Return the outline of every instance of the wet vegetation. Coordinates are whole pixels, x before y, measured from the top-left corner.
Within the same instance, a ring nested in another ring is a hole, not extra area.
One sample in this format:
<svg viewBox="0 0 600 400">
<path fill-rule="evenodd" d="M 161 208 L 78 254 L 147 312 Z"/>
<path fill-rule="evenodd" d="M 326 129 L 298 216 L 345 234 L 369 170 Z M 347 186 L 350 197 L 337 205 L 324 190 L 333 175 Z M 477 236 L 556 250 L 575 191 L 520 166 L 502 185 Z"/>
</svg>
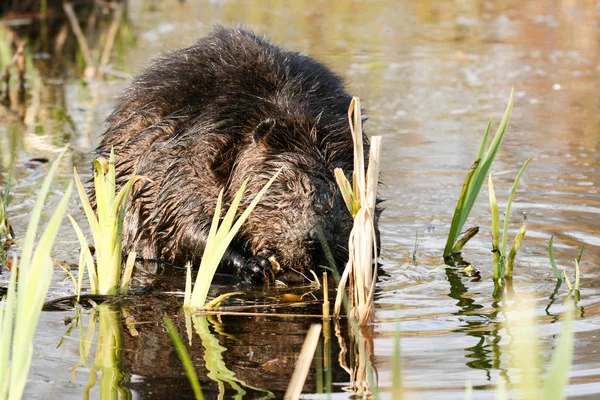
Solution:
<svg viewBox="0 0 600 400">
<path fill-rule="evenodd" d="M 22 397 L 24 388 L 36 394 L 35 384 L 26 385 L 30 367 L 37 368 L 35 377 L 49 369 L 66 370 L 68 376 L 57 376 L 52 386 L 60 398 L 97 398 L 166 397 L 176 389 L 181 397 L 297 398 L 299 393 L 322 394 L 345 391 L 350 395 L 400 399 L 424 388 L 423 395 L 450 388 L 466 398 L 495 395 L 499 398 L 562 399 L 581 379 L 571 368 L 578 319 L 594 318 L 595 245 L 582 264 L 583 246 L 573 265 L 562 271 L 557 264 L 581 244 L 562 231 L 555 250 L 553 234 L 549 242 L 538 211 L 535 178 L 545 162 L 539 150 L 516 151 L 516 145 L 500 146 L 515 137 L 512 126 L 504 139 L 515 98 L 511 96 L 502 121 L 486 152 L 491 121 L 461 191 L 452 221 L 450 215 L 456 196 L 439 211 L 447 225 L 434 241 L 429 231 L 421 230 L 413 255 L 399 265 L 385 250 L 381 260 L 386 276 L 378 278 L 372 261 L 380 257 L 373 242 L 372 225 L 375 203 L 365 193 L 377 186 L 378 170 L 357 165 L 352 183 L 337 176 L 346 204 L 355 217 L 357 232 L 349 245 L 355 257 L 341 279 L 311 276 L 302 284 L 264 288 L 235 287 L 226 277 L 213 277 L 216 265 L 250 208 L 234 223 L 235 204 L 231 205 L 221 222 L 217 211 L 211 232 L 215 241 L 205 255 L 193 286 L 191 269 L 138 260 L 120 252 L 120 234 L 128 190 L 114 193 L 114 160 L 93 160 L 95 200 L 87 197 L 91 142 L 100 130 L 92 110 L 103 105 L 99 93 L 125 77 L 127 51 L 134 49 L 135 37 L 127 2 L 62 2 L 40 1 L 1 9 L 5 23 L 0 26 L 0 63 L 3 120 L 0 124 L 0 297 L 0 399 Z M 462 359 L 462 366 L 487 376 L 461 374 L 460 382 L 438 387 L 430 375 L 429 348 L 435 348 L 439 363 L 450 372 L 446 359 Z M 426 336 L 414 329 L 432 313 L 425 292 L 439 290 L 440 285 L 423 286 L 419 281 L 439 272 L 444 284 L 434 300 L 453 311 L 436 311 Z M 529 168 L 524 189 L 515 208 L 528 211 L 519 231 L 511 232 L 510 210 L 531 153 L 537 157 Z M 44 363 L 56 345 L 76 355 L 54 364 Z M 476 203 L 486 178 L 491 209 L 489 213 Z M 515 177 L 505 207 L 499 207 L 495 196 L 509 187 L 506 176 Z M 563 218 L 559 222 L 589 240 L 583 224 Z M 465 172 L 463 168 L 453 176 L 444 175 L 443 184 L 456 189 Z M 446 335 L 460 335 L 463 341 L 457 358 Z M 382 65 L 369 63 L 369 77 L 355 71 L 355 78 L 374 79 Z M 415 234 L 407 234 L 395 244 L 408 252 Z M 387 197 L 391 207 L 407 198 L 392 189 Z M 349 293 L 345 307 L 341 295 L 333 313 L 328 298 L 337 294 Z M 420 4 L 415 12 L 419 20 L 429 24 L 426 7 Z M 11 18 L 34 15 L 26 25 L 11 25 Z M 62 280 L 76 273 L 75 289 L 65 289 Z M 353 108 L 350 120 L 357 132 L 361 115 Z M 389 136 L 384 138 L 382 159 L 395 157 L 386 146 Z M 49 321 L 64 320 L 66 329 L 58 331 Z M 67 212 L 76 233 L 60 221 Z M 478 227 L 462 234 L 469 217 Z M 548 298 L 541 317 L 539 292 Z M 557 278 L 554 291 L 539 288 Z M 150 14 L 160 1 L 141 7 Z M 80 198 L 70 196 L 73 178 Z M 339 11 L 345 5 L 334 1 L 327 5 Z M 451 115 L 454 121 L 469 120 L 468 115 Z M 583 334 L 581 347 L 595 343 Z M 399 302 L 402 297 L 417 299 L 410 305 Z M 425 340 L 426 346 L 411 348 L 416 340 Z M 47 228 L 38 236 L 35 229 L 44 222 Z M 231 4 L 223 4 L 222 13 L 231 13 Z M 86 176 L 71 175 L 71 165 Z M 460 37 L 468 27 L 468 23 L 454 33 Z M 368 105 L 376 116 L 381 105 Z M 382 171 L 385 185 L 388 172 L 384 161 Z M 372 151 L 378 148 L 379 139 L 372 139 Z M 86 111 L 73 111 L 71 101 Z M 508 253 L 508 236 L 515 237 Z M 586 152 L 597 144 L 586 142 Z M 500 209 L 505 210 L 502 228 Z M 85 237 L 93 237 L 93 248 Z"/>
</svg>

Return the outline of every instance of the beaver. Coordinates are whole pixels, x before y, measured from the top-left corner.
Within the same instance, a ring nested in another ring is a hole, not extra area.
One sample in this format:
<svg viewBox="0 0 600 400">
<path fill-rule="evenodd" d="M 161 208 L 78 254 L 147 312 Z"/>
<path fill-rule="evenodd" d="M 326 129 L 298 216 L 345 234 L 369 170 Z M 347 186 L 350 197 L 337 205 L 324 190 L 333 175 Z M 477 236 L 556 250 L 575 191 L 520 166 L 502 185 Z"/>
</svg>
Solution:
<svg viewBox="0 0 600 400">
<path fill-rule="evenodd" d="M 348 119 L 348 108 L 352 98 L 345 90 L 340 78 L 319 62 L 295 52 L 286 51 L 243 27 L 216 27 L 212 32 L 189 47 L 160 55 L 127 86 L 110 117 L 96 152 L 105 158 L 114 147 L 117 188 L 136 174 L 150 178 L 137 182 L 132 189 L 124 223 L 123 248 L 126 252 L 136 250 L 142 258 L 161 259 L 180 266 L 189 261 L 196 265 L 200 262 L 219 193 L 223 189 L 225 210 L 246 178 L 250 178 L 240 208 L 245 209 L 259 191 L 278 170 L 282 171 L 240 230 L 218 269 L 219 273 L 232 273 L 252 282 L 272 282 L 278 274 L 292 269 L 302 271 L 326 263 L 317 231 L 326 239 L 334 259 L 340 267 L 347 261 L 349 235 L 353 222 L 335 180 L 334 169 L 341 168 L 350 180 L 353 168 L 353 144 Z M 368 139 L 363 140 L 368 155 Z"/>
</svg>

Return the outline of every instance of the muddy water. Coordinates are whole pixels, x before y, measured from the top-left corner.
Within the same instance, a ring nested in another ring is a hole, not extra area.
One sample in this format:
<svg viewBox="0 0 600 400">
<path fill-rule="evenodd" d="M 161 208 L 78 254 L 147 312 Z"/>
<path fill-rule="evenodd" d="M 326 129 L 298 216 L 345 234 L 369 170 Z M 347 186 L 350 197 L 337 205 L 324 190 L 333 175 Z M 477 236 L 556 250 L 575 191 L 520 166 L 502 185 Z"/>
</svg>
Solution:
<svg viewBox="0 0 600 400">
<path fill-rule="evenodd" d="M 421 398 L 462 398 L 466 381 L 474 385 L 474 398 L 489 398 L 500 378 L 515 380 L 506 345 L 513 339 L 503 326 L 502 303 L 493 297 L 490 221 L 485 192 L 475 207 L 468 224 L 481 226 L 481 232 L 468 245 L 463 256 L 480 270 L 481 280 L 474 280 L 444 266 L 441 256 L 454 207 L 464 176 L 474 158 L 488 118 L 500 119 L 512 86 L 515 90 L 515 104 L 510 127 L 493 169 L 497 194 L 502 210 L 513 178 L 528 156 L 535 156 L 521 181 L 511 215 L 511 238 L 519 228 L 522 212 L 528 213 L 529 229 L 517 259 L 514 289 L 516 299 L 527 293 L 534 299 L 542 357 L 546 368 L 560 327 L 566 288 L 557 288 L 547 257 L 547 240 L 556 232 L 555 253 L 558 264 L 573 276 L 574 259 L 583 244 L 581 301 L 574 326 L 576 343 L 568 395 L 573 398 L 596 398 L 600 392 L 600 195 L 600 96 L 600 9 L 591 1 L 568 2 L 392 1 L 356 2 L 265 1 L 257 3 L 228 1 L 130 1 L 105 80 L 81 84 L 81 57 L 58 60 L 38 53 L 33 72 L 29 72 L 26 105 L 0 109 L 0 137 L 2 141 L 2 183 L 6 180 L 7 159 L 14 154 L 16 183 L 10 200 L 9 217 L 18 237 L 22 237 L 37 188 L 47 167 L 27 164 L 34 157 L 54 158 L 60 146 L 71 143 L 71 158 L 54 186 L 50 202 L 55 205 L 69 178 L 71 164 L 87 173 L 91 150 L 97 142 L 102 122 L 128 78 L 160 51 L 187 45 L 216 23 L 241 22 L 286 46 L 323 60 L 346 79 L 351 92 L 361 97 L 368 114 L 367 132 L 384 136 L 382 195 L 388 200 L 382 221 L 383 263 L 388 274 L 378 285 L 376 322 L 372 329 L 374 361 L 382 391 L 391 387 L 391 355 L 398 322 L 401 326 L 405 385 Z M 191 353 L 206 392 L 215 397 L 221 380 L 229 398 L 236 394 L 250 398 L 280 397 L 289 380 L 294 361 L 317 306 L 256 308 L 260 312 L 308 314 L 303 319 L 273 316 L 223 317 L 197 320 Z M 96 319 L 123 330 L 113 360 L 117 394 L 139 398 L 178 398 L 191 396 L 181 366 L 159 321 L 163 313 L 170 314 L 183 334 L 185 322 L 179 308 L 182 299 L 166 292 L 183 288 L 181 272 L 142 276 L 153 282 L 153 291 L 95 311 L 81 310 L 83 326 Z M 89 384 L 98 367 L 80 366 L 73 377 L 71 369 L 78 364 L 80 339 L 77 327 L 57 350 L 57 345 L 76 313 L 71 306 L 62 311 L 44 312 L 39 325 L 27 398 L 79 398 L 88 392 L 93 399 L 103 394 L 100 383 Z M 305 391 L 314 392 L 331 380 L 330 387 L 343 399 L 351 378 L 336 362 L 324 384 L 311 372 Z M 76 263 L 78 243 L 66 223 L 54 253 L 57 260 Z M 278 302 L 287 290 L 300 295 L 313 291 L 308 287 L 244 293 L 245 305 Z M 57 269 L 49 298 L 71 295 L 71 283 Z M 204 360 L 208 352 L 233 374 L 217 375 Z M 71 211 L 81 219 L 77 200 L 73 197 Z M 330 349 L 335 360 L 339 345 L 333 339 Z M 226 285 L 216 286 L 215 292 L 228 290 Z M 128 329 L 121 321 L 134 321 Z"/>
</svg>

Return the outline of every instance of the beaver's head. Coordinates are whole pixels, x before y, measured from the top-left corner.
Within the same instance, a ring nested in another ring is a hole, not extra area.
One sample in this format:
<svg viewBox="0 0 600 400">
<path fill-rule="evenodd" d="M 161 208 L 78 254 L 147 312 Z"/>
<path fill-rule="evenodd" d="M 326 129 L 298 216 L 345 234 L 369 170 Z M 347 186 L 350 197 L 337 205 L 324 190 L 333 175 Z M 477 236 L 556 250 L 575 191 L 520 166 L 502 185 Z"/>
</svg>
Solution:
<svg viewBox="0 0 600 400">
<path fill-rule="evenodd" d="M 338 266 L 343 265 L 347 260 L 349 235 L 352 228 L 353 220 L 344 202 L 334 176 L 334 168 L 341 167 L 347 177 L 351 176 L 353 164 L 352 141 L 349 130 L 342 136 L 338 133 L 324 132 L 314 125 L 268 119 L 257 125 L 252 136 L 252 142 L 239 154 L 231 175 L 231 191 L 237 190 L 245 178 L 250 178 L 241 204 L 245 208 L 279 168 L 281 172 L 242 227 L 239 236 L 243 238 L 250 253 L 269 258 L 276 269 L 286 270 L 290 269 L 305 270 L 327 264 L 319 237 L 319 231 L 325 239 Z"/>
</svg>

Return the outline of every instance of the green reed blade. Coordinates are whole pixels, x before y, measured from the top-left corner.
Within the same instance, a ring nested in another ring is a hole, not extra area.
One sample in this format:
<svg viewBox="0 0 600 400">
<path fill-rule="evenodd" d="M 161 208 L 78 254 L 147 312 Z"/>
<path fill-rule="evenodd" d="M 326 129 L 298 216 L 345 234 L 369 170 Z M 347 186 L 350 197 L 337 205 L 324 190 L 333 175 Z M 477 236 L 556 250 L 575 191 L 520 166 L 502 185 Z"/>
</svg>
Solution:
<svg viewBox="0 0 600 400">
<path fill-rule="evenodd" d="M 574 289 L 578 291 L 580 290 L 580 268 L 579 261 L 577 260 L 575 260 L 575 280 Z"/>
<path fill-rule="evenodd" d="M 526 214 L 524 212 L 523 217 L 524 219 L 521 227 L 518 233 L 515 238 L 514 242 L 507 259 L 506 272 L 505 276 L 508 278 L 512 278 L 513 275 L 514 263 L 515 258 L 523 239 L 526 232 L 528 223 Z"/>
<path fill-rule="evenodd" d="M 189 306 L 191 302 L 192 288 L 192 284 L 191 269 L 192 267 L 190 262 L 187 262 L 185 266 L 186 270 L 186 279 L 184 295 L 184 307 L 185 307 Z"/>
<path fill-rule="evenodd" d="M 492 164 L 501 144 L 509 122 L 514 98 L 514 89 L 512 89 L 508 103 L 502 120 L 485 156 L 477 165 L 474 164 L 475 170 L 472 168 L 468 175 L 460 195 L 452 222 L 448 239 L 444 252 L 444 257 L 449 256 L 460 231 L 461 231 L 470 213 L 479 194 L 485 178 L 489 173 Z M 487 128 L 478 153 L 482 153 L 481 148 L 485 146 L 484 141 L 487 142 L 487 134 Z"/>
<path fill-rule="evenodd" d="M 502 254 L 506 256 L 507 245 L 508 231 L 509 219 L 511 207 L 517 187 L 522 176 L 526 168 L 533 158 L 531 155 L 526 161 L 521 168 L 516 177 L 511 188 L 510 194 L 508 200 L 504 220 L 502 242 Z"/>
<path fill-rule="evenodd" d="M 234 218 L 236 214 L 240 204 L 242 197 L 244 193 L 249 179 L 246 179 L 242 184 L 231 203 L 229 208 L 225 215 L 216 235 L 216 240 L 223 240 L 223 239 L 231 229 L 234 223 Z"/>
<path fill-rule="evenodd" d="M 565 398 L 565 392 L 569 382 L 569 373 L 572 363 L 574 343 L 574 336 L 572 324 L 573 318 L 573 309 L 568 300 L 565 302 L 566 308 L 564 315 L 562 331 L 558 339 L 558 343 L 553 353 L 548 375 L 543 386 L 541 399 L 550 400 L 561 400 Z"/>
<path fill-rule="evenodd" d="M 72 191 L 72 183 L 70 183 L 63 197 L 51 217 L 29 262 L 20 261 L 20 273 L 26 272 L 26 280 L 22 274 L 19 278 L 17 306 L 14 335 L 12 346 L 12 361 L 9 392 L 10 399 L 19 399 L 22 395 L 31 363 L 33 347 L 33 338 L 44 300 L 51 283 L 53 272 L 53 264 L 50 254 L 55 238 L 65 214 Z M 41 191 L 37 198 L 44 197 L 48 194 Z M 49 175 L 53 178 L 54 169 Z"/>
<path fill-rule="evenodd" d="M 168 333 L 173 343 L 179 357 L 183 365 L 184 369 L 192 387 L 196 400 L 204 399 L 198 378 L 193 366 L 191 359 L 172 321 L 165 315 L 163 320 Z"/>
<path fill-rule="evenodd" d="M 466 177 L 461 190 L 454 213 L 449 233 L 444 252 L 444 258 L 452 254 L 454 246 L 465 223 L 461 223 L 462 216 L 465 212 L 465 205 L 468 194 L 469 187 L 471 186 L 471 182 L 475 173 L 479 167 L 481 161 L 480 158 L 476 159 Z"/>
<path fill-rule="evenodd" d="M 133 269 L 134 268 L 137 254 L 134 250 L 128 254 L 126 262 L 125 268 L 122 275 L 119 293 L 122 295 L 126 295 L 128 293 L 129 285 L 131 280 Z"/>
<path fill-rule="evenodd" d="M 493 184 L 492 175 L 489 173 L 488 182 L 489 200 L 491 209 L 492 229 L 492 248 L 494 264 L 494 280 L 504 279 L 502 264 L 503 255 L 500 251 L 499 245 L 500 241 L 499 234 L 500 236 L 500 231 L 499 226 L 500 226 L 498 206 Z"/>
<path fill-rule="evenodd" d="M 11 186 L 12 177 L 12 173 L 9 173 L 7 180 L 6 185 L 3 191 L 2 196 L 0 199 L 0 236 L 6 231 L 6 237 L 10 237 L 10 226 L 7 220 L 6 213 L 6 209 L 8 202 L 8 198 Z"/>
<path fill-rule="evenodd" d="M 108 170 L 108 161 L 101 156 L 93 161 L 94 171 L 94 175 L 93 179 L 95 192 L 97 217 L 103 229 L 102 223 L 108 219 L 109 210 L 114 198 L 114 190 L 111 194 L 107 189 L 105 175 Z"/>
<path fill-rule="evenodd" d="M 487 146 L 489 134 L 491 129 L 492 119 L 490 118 L 486 127 L 483 138 L 482 139 L 478 153 L 477 158 L 482 159 L 483 159 L 485 155 L 485 151 Z"/>
<path fill-rule="evenodd" d="M 212 221 L 208 236 L 207 241 L 212 241 L 216 237 L 217 231 L 219 227 L 220 216 L 222 208 L 222 204 L 224 192 L 224 188 L 222 188 L 219 193 L 217 200 L 217 204 L 215 210 Z"/>
<path fill-rule="evenodd" d="M 334 171 L 337 184 L 339 186 L 342 197 L 348 209 L 354 218 L 360 205 L 355 199 L 353 190 L 351 185 L 341 168 L 336 168 Z"/>
<path fill-rule="evenodd" d="M 13 254 L 13 267 L 11 270 L 6 297 L 0 303 L 0 399 L 4 399 L 7 397 L 10 378 L 10 364 L 9 360 L 10 350 L 12 343 L 13 335 L 11 334 L 13 330 L 14 314 L 16 292 L 17 270 L 17 256 Z"/>
<path fill-rule="evenodd" d="M 585 247 L 583 245 L 581 247 L 577 258 L 576 260 L 579 264 L 581 261 L 581 260 Z"/>
<path fill-rule="evenodd" d="M 462 249 L 468 242 L 470 240 L 479 232 L 479 227 L 472 227 L 467 230 L 458 240 L 452 251 L 452 253 L 457 253 L 461 251 Z"/>
<path fill-rule="evenodd" d="M 480 191 L 486 176 L 489 174 L 489 171 L 502 142 L 508 125 L 513 104 L 514 94 L 514 89 L 511 89 L 509 101 L 502 120 L 497 130 L 486 154 L 479 166 L 474 176 L 465 205 L 465 213 L 462 214 L 461 223 L 463 226 L 471 211 Z"/>
<path fill-rule="evenodd" d="M 568 287 L 569 293 L 572 292 L 573 288 L 572 284 L 566 274 L 566 270 L 563 270 L 563 278 L 566 282 Z"/>
<path fill-rule="evenodd" d="M 555 235 L 553 233 L 550 239 L 548 249 L 549 255 L 549 259 L 554 273 L 556 278 L 560 281 L 561 280 L 563 280 L 563 277 L 559 270 L 554 258 L 553 243 Z"/>
<path fill-rule="evenodd" d="M 211 241 L 207 241 L 193 290 L 188 304 L 184 304 L 184 308 L 190 309 L 197 308 L 201 308 L 205 306 L 208 293 L 212 280 L 227 248 L 245 221 L 269 188 L 282 171 L 281 167 L 260 191 L 231 227 L 233 220 L 236 213 L 246 186 L 246 180 L 242 185 L 238 191 L 219 227 Z M 214 232 L 214 227 L 211 227 L 211 232 Z"/>
<path fill-rule="evenodd" d="M 114 147 L 111 147 L 111 150 L 108 162 L 108 171 L 106 175 L 106 187 L 107 193 L 111 193 L 114 198 L 116 191 L 116 181 L 115 160 Z"/>
<path fill-rule="evenodd" d="M 56 173 L 56 171 L 60 162 L 69 147 L 67 145 L 58 155 L 56 160 L 52 164 L 44 180 L 37 197 L 35 205 L 31 212 L 30 218 L 24 242 L 20 260 L 20 265 L 29 265 L 33 254 L 33 248 L 42 211 L 45 200 L 50 188 L 51 183 Z M 21 271 L 20 279 L 27 280 L 27 271 Z"/>
<path fill-rule="evenodd" d="M 76 185 L 80 200 L 88 221 L 95 245 L 99 245 L 102 241 L 102 230 L 99 222 L 90 203 L 86 193 L 85 189 L 75 168 L 74 169 L 74 177 Z"/>
<path fill-rule="evenodd" d="M 80 289 L 84 270 L 87 269 L 90 283 L 90 287 L 92 294 L 98 294 L 98 279 L 92 255 L 91 254 L 87 240 L 85 236 L 77 223 L 71 215 L 67 214 L 68 217 L 77 235 L 80 245 L 80 261 L 78 275 L 78 288 Z M 78 300 L 79 302 L 79 295 Z"/>
</svg>

